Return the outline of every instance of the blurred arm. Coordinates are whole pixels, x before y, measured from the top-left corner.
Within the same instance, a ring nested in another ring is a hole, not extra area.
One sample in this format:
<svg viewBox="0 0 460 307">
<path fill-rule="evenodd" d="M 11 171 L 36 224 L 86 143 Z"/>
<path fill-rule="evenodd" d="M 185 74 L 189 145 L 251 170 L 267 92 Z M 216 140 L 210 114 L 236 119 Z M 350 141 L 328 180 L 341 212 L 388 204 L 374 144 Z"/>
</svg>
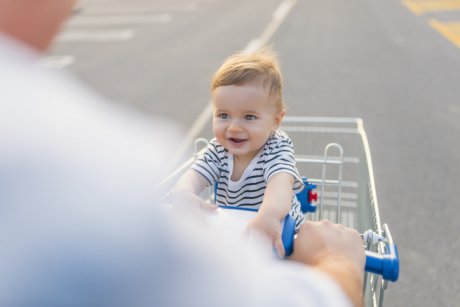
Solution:
<svg viewBox="0 0 460 307">
<path fill-rule="evenodd" d="M 207 184 L 206 179 L 196 171 L 189 169 L 179 180 L 171 193 L 171 197 L 173 204 L 183 206 L 181 205 L 191 206 L 196 208 L 213 209 L 217 206 L 213 205 L 204 201 L 198 196 L 205 188 Z"/>
</svg>

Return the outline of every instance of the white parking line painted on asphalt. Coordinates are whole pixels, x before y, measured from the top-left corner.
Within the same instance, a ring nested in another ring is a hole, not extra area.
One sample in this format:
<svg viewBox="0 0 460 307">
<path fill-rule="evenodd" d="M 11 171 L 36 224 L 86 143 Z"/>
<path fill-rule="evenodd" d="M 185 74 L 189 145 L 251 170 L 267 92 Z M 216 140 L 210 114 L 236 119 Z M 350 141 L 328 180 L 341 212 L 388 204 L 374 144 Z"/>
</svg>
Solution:
<svg viewBox="0 0 460 307">
<path fill-rule="evenodd" d="M 47 56 L 40 59 L 37 64 L 39 66 L 48 68 L 61 69 L 68 66 L 72 65 L 75 61 L 75 57 L 70 55 L 67 55 L 63 56 Z"/>
<path fill-rule="evenodd" d="M 259 37 L 250 41 L 243 51 L 244 52 L 254 52 L 266 45 L 275 32 L 285 19 L 297 2 L 297 0 L 284 0 L 277 8 L 274 12 L 272 20 Z M 190 147 L 193 142 L 199 135 L 211 118 L 212 109 L 210 101 L 193 123 L 187 132 L 186 137 L 181 147 L 178 151 L 179 155 L 183 155 L 186 150 Z"/>
<path fill-rule="evenodd" d="M 78 16 L 78 15 L 71 19 L 65 24 L 68 26 L 113 26 L 122 25 L 145 24 L 164 23 L 168 23 L 172 21 L 172 14 L 135 14 L 133 15 L 102 15 L 82 16 Z"/>
<path fill-rule="evenodd" d="M 172 3 L 158 3 L 159 1 L 150 1 L 116 1 L 116 3 L 112 3 L 109 1 L 94 1 L 88 5 L 82 7 L 80 11 L 82 14 L 91 15 L 101 15 L 112 14 L 116 15 L 135 14 L 157 14 L 167 12 L 171 13 L 180 12 L 196 11 L 200 5 L 195 2 L 180 3 L 176 4 Z"/>
<path fill-rule="evenodd" d="M 113 42 L 126 41 L 131 39 L 135 36 L 135 32 L 129 29 L 128 30 L 96 31 L 82 31 L 72 30 L 66 31 L 60 34 L 57 38 L 57 42 Z"/>
<path fill-rule="evenodd" d="M 253 52 L 259 49 L 263 46 L 268 43 L 269 40 L 273 35 L 289 13 L 294 6 L 298 0 L 286 0 L 280 4 L 273 14 L 273 18 L 271 22 L 264 31 L 258 38 L 251 41 L 246 47 L 244 52 Z"/>
</svg>

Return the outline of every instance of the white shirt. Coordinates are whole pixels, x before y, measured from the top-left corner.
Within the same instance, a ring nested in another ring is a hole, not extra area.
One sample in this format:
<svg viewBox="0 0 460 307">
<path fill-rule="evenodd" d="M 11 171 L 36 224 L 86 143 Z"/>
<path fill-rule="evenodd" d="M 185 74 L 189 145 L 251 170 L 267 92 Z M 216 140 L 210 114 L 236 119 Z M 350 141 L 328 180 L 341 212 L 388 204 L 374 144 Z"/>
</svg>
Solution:
<svg viewBox="0 0 460 307">
<path fill-rule="evenodd" d="M 216 238 L 170 216 L 158 207 L 159 192 L 152 187 L 169 171 L 168 158 L 176 145 L 172 140 L 178 139 L 173 127 L 166 123 L 108 103 L 78 84 L 65 74 L 33 66 L 34 53 L 7 38 L 0 36 L 0 305 L 12 307 L 64 306 L 68 307 L 125 306 L 139 307 L 166 306 L 291 306 L 350 306 L 349 302 L 337 285 L 327 277 L 304 266 L 263 257 L 254 246 L 244 244 L 237 235 L 224 234 Z"/>
</svg>

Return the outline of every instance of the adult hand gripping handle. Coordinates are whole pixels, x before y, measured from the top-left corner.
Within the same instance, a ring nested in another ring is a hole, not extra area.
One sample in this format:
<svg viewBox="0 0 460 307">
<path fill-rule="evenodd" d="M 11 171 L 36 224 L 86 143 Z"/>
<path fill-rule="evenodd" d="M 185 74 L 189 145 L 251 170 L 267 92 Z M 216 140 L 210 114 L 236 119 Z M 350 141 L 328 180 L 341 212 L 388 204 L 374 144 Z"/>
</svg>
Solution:
<svg viewBox="0 0 460 307">
<path fill-rule="evenodd" d="M 365 271 L 368 272 L 381 275 L 384 280 L 388 280 L 394 282 L 398 280 L 399 274 L 399 258 L 397 248 L 393 241 L 393 239 L 387 225 L 383 225 L 385 237 L 387 242 L 381 242 L 381 244 L 385 244 L 384 253 L 380 254 L 369 251 L 365 251 L 366 257 Z M 293 251 L 295 232 L 295 221 L 289 214 L 284 221 L 282 236 L 282 239 L 285 250 L 287 256 L 291 255 Z"/>
</svg>

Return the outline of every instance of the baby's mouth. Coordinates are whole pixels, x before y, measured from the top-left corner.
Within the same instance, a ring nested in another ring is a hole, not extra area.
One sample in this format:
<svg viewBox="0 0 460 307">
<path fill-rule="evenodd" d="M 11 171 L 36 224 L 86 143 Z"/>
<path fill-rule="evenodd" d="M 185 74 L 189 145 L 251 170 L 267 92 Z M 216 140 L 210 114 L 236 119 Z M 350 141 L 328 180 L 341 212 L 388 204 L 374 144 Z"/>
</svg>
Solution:
<svg viewBox="0 0 460 307">
<path fill-rule="evenodd" d="M 247 139 L 235 138 L 229 138 L 229 140 L 235 143 L 242 143 L 246 141 L 247 141 Z"/>
</svg>

